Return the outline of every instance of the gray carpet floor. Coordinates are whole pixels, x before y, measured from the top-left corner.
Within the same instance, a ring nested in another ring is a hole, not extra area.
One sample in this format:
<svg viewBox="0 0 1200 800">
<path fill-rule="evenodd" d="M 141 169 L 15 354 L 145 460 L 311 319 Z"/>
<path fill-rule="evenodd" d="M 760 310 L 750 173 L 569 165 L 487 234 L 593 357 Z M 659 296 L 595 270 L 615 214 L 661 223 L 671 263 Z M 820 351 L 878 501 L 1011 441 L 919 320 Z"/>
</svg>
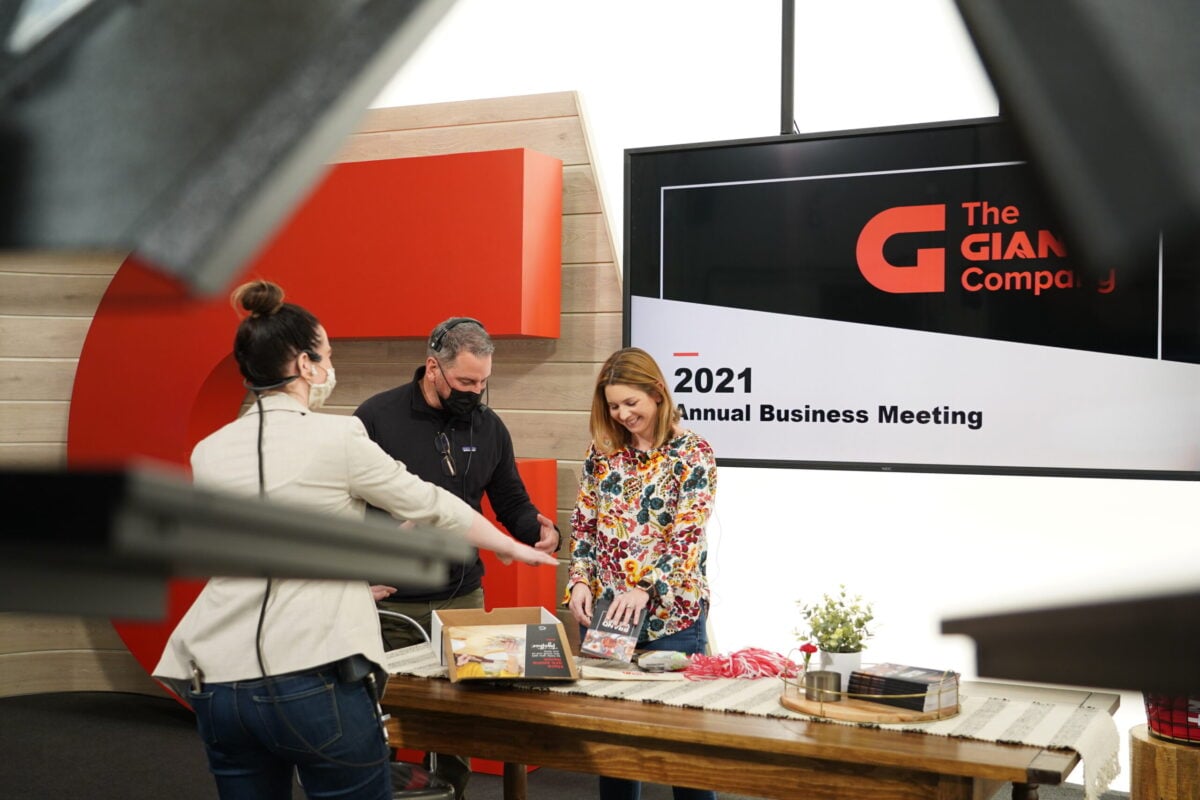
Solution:
<svg viewBox="0 0 1200 800">
<path fill-rule="evenodd" d="M 190 712 L 172 700 L 117 693 L 69 693 L 0 698 L 0 800 L 42 800 L 46 798 L 71 798 L 75 800 L 213 800 L 216 794 Z M 596 778 L 591 775 L 541 768 L 528 774 L 530 800 L 583 800 L 596 797 Z M 468 791 L 468 800 L 502 800 L 502 782 L 498 776 L 475 775 Z M 1041 786 L 1039 800 L 1082 800 L 1082 787 L 1068 785 L 1060 787 Z M 642 800 L 671 800 L 670 788 L 648 784 L 643 787 Z M 1105 793 L 1104 800 L 1130 797 L 1127 793 Z M 720 794 L 721 800 L 753 800 L 736 795 Z M 1012 795 L 1005 788 L 994 800 L 1004 800 Z M 293 797 L 303 798 L 298 789 Z"/>
</svg>

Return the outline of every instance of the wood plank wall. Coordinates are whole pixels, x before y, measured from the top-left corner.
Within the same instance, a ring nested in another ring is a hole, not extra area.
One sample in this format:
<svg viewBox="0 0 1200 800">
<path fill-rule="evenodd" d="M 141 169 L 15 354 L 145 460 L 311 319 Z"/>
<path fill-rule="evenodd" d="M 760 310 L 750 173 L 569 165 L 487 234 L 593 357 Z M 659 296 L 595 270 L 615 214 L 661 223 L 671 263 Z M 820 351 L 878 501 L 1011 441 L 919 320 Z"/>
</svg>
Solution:
<svg viewBox="0 0 1200 800">
<path fill-rule="evenodd" d="M 561 337 L 557 340 L 499 340 L 488 400 L 510 427 L 518 457 L 554 458 L 559 461 L 556 516 L 563 531 L 574 503 L 582 457 L 588 442 L 587 413 L 594 376 L 604 358 L 621 345 L 621 282 L 576 93 L 560 93 L 371 110 L 335 159 L 342 162 L 525 147 L 560 158 L 564 162 Z M 0 468 L 65 465 L 68 405 L 76 366 L 90 320 L 123 254 L 0 254 Z M 156 692 L 105 620 L 0 613 L 0 695 L 79 689 Z M 336 342 L 339 386 L 329 411 L 348 414 L 367 396 L 408 380 L 423 358 L 423 340 L 340 340 Z M 449 308 L 447 314 L 471 315 L 473 310 Z"/>
</svg>

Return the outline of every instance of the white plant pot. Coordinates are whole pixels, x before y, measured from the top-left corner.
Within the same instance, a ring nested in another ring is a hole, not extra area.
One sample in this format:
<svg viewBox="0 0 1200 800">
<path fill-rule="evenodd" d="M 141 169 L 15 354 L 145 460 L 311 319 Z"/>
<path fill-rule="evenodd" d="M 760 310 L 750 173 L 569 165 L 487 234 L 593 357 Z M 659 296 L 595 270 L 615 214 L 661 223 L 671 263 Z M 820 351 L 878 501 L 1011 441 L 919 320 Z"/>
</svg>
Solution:
<svg viewBox="0 0 1200 800">
<path fill-rule="evenodd" d="M 846 693 L 851 672 L 860 668 L 862 661 L 862 652 L 844 653 L 834 653 L 821 650 L 818 654 L 818 662 L 820 669 L 837 672 L 841 675 L 840 691 Z"/>
</svg>

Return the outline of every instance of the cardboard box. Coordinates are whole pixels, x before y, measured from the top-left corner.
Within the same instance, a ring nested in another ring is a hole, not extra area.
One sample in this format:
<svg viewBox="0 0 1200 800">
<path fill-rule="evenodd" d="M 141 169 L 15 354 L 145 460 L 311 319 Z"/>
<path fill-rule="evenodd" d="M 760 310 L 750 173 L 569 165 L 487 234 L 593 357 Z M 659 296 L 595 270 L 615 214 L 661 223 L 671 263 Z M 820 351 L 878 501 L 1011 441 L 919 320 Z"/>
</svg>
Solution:
<svg viewBox="0 0 1200 800">
<path fill-rule="evenodd" d="M 452 609 L 436 611 L 432 617 L 431 640 L 441 663 L 447 665 L 451 682 L 474 679 L 491 680 L 578 680 L 578 671 L 562 624 L 552 612 L 538 606 L 487 610 L 477 609 Z"/>
</svg>

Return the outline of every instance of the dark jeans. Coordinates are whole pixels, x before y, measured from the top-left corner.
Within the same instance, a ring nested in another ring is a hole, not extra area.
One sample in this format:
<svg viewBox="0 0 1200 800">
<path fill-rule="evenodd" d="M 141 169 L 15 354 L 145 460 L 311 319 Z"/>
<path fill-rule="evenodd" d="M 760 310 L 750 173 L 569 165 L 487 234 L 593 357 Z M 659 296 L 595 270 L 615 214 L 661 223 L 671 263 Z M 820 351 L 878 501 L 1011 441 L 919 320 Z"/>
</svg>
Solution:
<svg viewBox="0 0 1200 800">
<path fill-rule="evenodd" d="M 382 734 L 373 698 L 362 681 L 341 682 L 333 666 L 271 678 L 271 687 L 263 680 L 203 684 L 199 693 L 188 689 L 187 698 L 196 714 L 197 724 L 221 800 L 291 800 L 293 769 L 297 771 L 308 798 L 342 798 L 357 800 L 389 800 L 392 794 L 388 749 Z"/>
<path fill-rule="evenodd" d="M 705 653 L 707 649 L 707 634 L 706 630 L 707 606 L 693 626 L 683 631 L 649 642 L 639 642 L 638 650 L 666 650 L 682 652 L 688 654 Z M 637 781 L 599 776 L 599 800 L 640 800 L 641 783 Z M 717 794 L 711 790 L 677 787 L 672 787 L 673 800 L 715 800 Z"/>
</svg>

